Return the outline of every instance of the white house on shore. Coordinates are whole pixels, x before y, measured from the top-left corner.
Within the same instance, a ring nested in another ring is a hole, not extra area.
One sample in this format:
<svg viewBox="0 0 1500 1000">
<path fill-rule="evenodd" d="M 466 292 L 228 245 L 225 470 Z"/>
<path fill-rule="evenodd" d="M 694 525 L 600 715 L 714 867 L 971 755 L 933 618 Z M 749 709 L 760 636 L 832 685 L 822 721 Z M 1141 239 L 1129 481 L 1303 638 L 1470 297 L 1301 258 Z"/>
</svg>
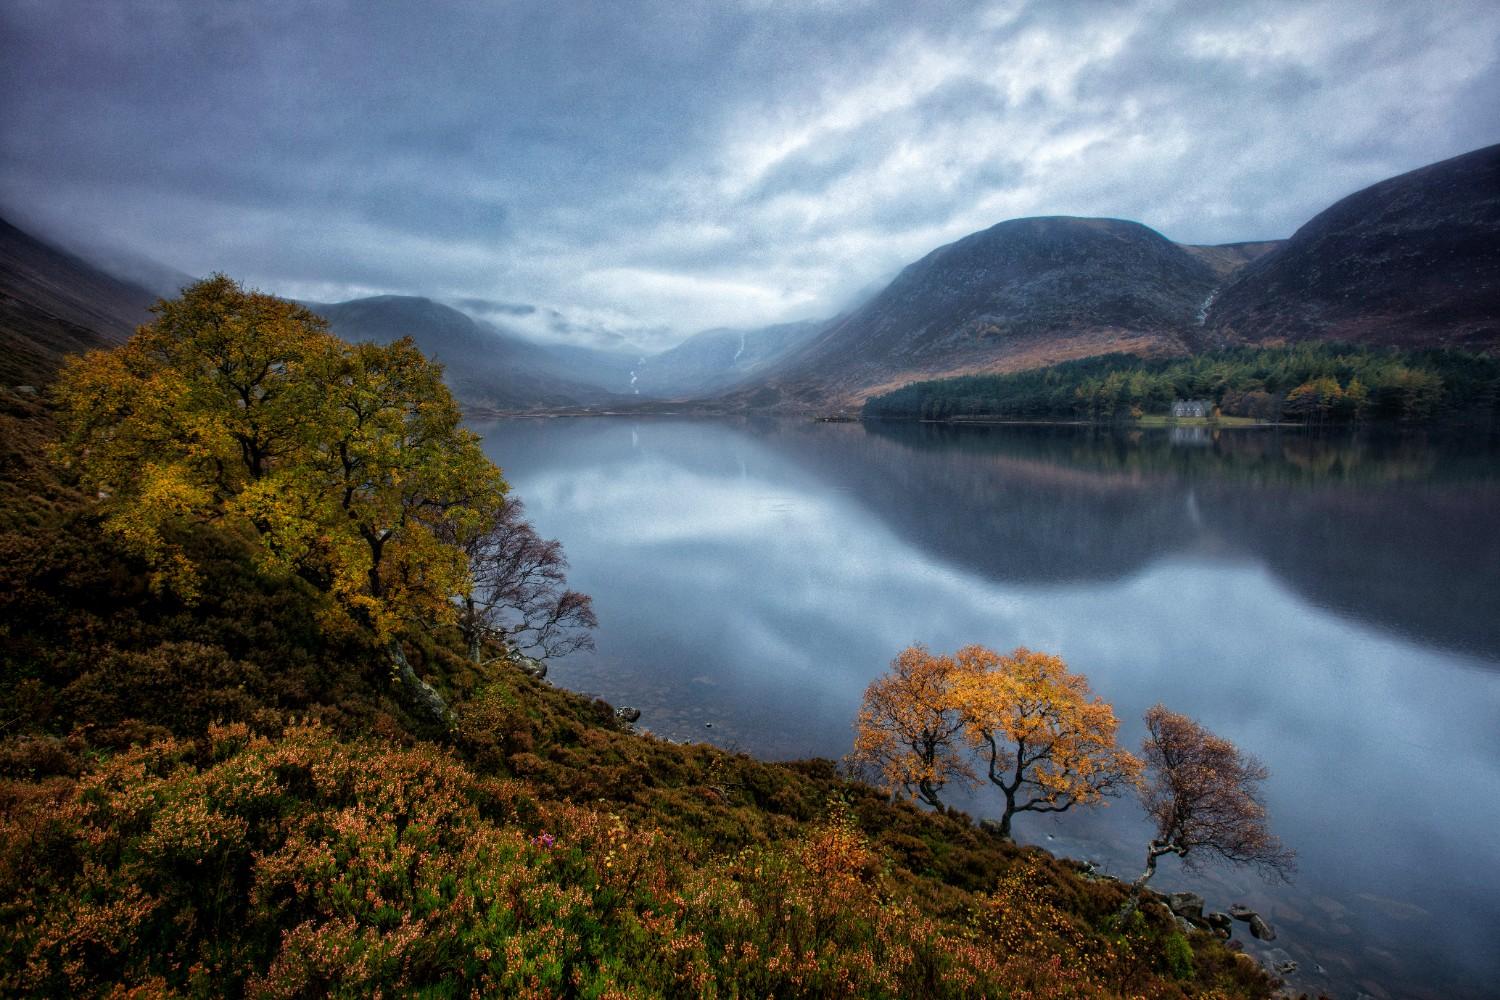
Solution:
<svg viewBox="0 0 1500 1000">
<path fill-rule="evenodd" d="M 1174 418 L 1206 418 L 1212 415 L 1212 404 L 1206 400 L 1178 400 L 1173 402 L 1170 415 Z"/>
</svg>

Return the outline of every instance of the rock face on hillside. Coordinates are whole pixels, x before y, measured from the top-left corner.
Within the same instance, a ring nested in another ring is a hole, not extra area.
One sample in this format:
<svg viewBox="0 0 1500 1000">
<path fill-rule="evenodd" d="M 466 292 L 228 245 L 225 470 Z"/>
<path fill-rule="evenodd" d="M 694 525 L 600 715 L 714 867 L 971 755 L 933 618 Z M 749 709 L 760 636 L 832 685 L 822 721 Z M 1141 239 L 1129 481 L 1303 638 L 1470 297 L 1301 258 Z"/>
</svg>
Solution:
<svg viewBox="0 0 1500 1000">
<path fill-rule="evenodd" d="M 1437 346 L 1490 350 L 1500 346 L 1500 145 L 1495 145 L 1397 176 L 1344 198 L 1306 223 L 1281 247 L 1247 266 L 1214 302 L 1205 328 L 1211 345 L 1321 339 L 1414 347 Z"/>
<path fill-rule="evenodd" d="M 1202 307 L 1233 265 L 1229 254 L 1208 260 L 1140 224 L 1121 220 L 1049 217 L 1010 220 L 936 250 L 905 269 L 881 294 L 795 352 L 743 398 L 749 405 L 848 405 L 876 392 L 916 379 L 964 372 L 1013 370 L 1110 351 L 1177 354 L 1186 351 Z"/>
</svg>

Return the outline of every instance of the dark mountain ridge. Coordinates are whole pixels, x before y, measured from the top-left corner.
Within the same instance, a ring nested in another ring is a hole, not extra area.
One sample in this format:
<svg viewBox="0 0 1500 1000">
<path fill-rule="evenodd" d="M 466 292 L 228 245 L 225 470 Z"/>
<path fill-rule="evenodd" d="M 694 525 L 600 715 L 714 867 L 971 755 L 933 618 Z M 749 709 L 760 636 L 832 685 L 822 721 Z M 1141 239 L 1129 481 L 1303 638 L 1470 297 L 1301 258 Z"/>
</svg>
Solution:
<svg viewBox="0 0 1500 1000">
<path fill-rule="evenodd" d="M 1323 340 L 1406 347 L 1455 347 L 1488 352 L 1500 345 L 1500 148 L 1498 144 L 1425 167 L 1353 193 L 1309 221 L 1289 240 L 1194 246 L 1173 243 L 1144 225 L 1120 220 L 1049 217 L 1008 221 L 940 248 L 908 267 L 881 294 L 761 377 L 727 395 L 728 408 L 852 409 L 865 399 L 916 381 L 960 375 L 1012 372 L 1094 355 L 1124 352 L 1148 357 L 1195 353 L 1234 345 Z"/>
<path fill-rule="evenodd" d="M 832 320 L 740 330 L 707 330 L 662 353 L 644 356 L 564 344 L 546 345 L 427 299 L 393 295 L 315 306 L 343 337 L 381 341 L 407 334 L 447 365 L 455 391 L 468 406 L 510 411 L 695 405 L 708 410 L 853 411 L 864 399 L 915 381 L 969 374 L 1013 372 L 1101 354 L 1185 355 L 1228 346 L 1316 339 L 1411 347 L 1444 346 L 1491 352 L 1500 344 L 1500 150 L 1499 144 L 1409 172 L 1350 195 L 1310 220 L 1289 240 L 1198 246 L 1177 244 L 1140 223 L 1114 219 L 1043 217 L 1008 220 L 939 248 L 910 265 L 866 303 Z M 0 298 L 16 373 L 33 370 L 35 359 L 125 337 L 146 316 L 151 294 L 0 222 Z"/>
<path fill-rule="evenodd" d="M 151 320 L 149 309 L 157 297 L 140 286 L 120 280 L 76 256 L 36 238 L 0 219 L 0 383 L 30 383 L 49 381 L 64 355 L 121 342 L 129 336 L 137 325 Z"/>
<path fill-rule="evenodd" d="M 1347 196 L 1306 223 L 1283 245 L 1251 264 L 1214 300 L 1205 332 L 1219 343 L 1320 339 L 1406 347 L 1434 346 L 1492 350 L 1500 343 L 1500 145 L 1494 145 L 1402 174 Z"/>
</svg>

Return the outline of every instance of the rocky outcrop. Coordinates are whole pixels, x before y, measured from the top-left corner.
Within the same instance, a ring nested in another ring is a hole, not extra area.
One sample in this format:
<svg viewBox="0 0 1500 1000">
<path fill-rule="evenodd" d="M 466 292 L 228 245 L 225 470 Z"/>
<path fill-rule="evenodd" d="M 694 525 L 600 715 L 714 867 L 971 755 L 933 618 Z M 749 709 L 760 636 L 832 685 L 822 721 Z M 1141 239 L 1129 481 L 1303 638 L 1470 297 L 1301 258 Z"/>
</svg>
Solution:
<svg viewBox="0 0 1500 1000">
<path fill-rule="evenodd" d="M 527 675 L 539 680 L 543 679 L 547 676 L 548 670 L 547 664 L 543 661 L 522 655 L 516 655 L 513 661 L 518 668 Z"/>
<path fill-rule="evenodd" d="M 397 669 L 397 674 L 408 701 L 416 713 L 430 722 L 447 729 L 453 727 L 453 716 L 447 702 L 435 688 L 417 675 L 399 644 L 391 646 L 391 657 Z"/>
<path fill-rule="evenodd" d="M 1187 920 L 1194 924 L 1207 926 L 1203 912 L 1205 903 L 1201 896 L 1190 892 L 1173 892 L 1168 898 L 1169 909 L 1177 916 Z"/>
</svg>

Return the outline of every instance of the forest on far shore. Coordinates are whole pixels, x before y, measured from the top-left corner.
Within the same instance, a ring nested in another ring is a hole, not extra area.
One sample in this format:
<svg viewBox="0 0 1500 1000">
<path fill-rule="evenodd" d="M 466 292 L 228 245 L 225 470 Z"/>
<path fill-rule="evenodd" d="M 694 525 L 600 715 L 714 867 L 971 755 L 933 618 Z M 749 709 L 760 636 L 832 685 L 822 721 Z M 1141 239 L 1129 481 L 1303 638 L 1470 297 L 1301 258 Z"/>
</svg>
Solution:
<svg viewBox="0 0 1500 1000">
<path fill-rule="evenodd" d="M 1175 400 L 1204 400 L 1216 414 L 1276 422 L 1343 424 L 1371 421 L 1412 423 L 1447 422 L 1493 426 L 1500 409 L 1500 359 L 1444 349 L 1402 350 L 1324 343 L 1305 343 L 1292 346 L 1224 349 L 1190 357 L 1148 358 L 1116 353 L 1015 373 L 964 376 L 917 382 L 866 401 L 865 417 L 939 420 L 970 417 L 1124 420 L 1169 413 Z"/>
</svg>

